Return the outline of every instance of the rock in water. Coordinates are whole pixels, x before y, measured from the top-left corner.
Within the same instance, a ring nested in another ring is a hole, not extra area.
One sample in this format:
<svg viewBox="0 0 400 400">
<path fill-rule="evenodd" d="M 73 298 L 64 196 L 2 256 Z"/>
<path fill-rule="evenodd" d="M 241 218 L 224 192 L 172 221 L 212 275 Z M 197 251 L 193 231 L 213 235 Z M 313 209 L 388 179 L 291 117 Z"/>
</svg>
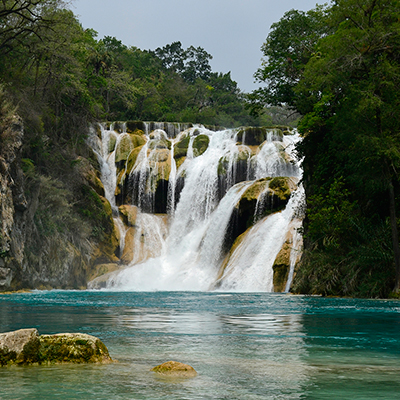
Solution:
<svg viewBox="0 0 400 400">
<path fill-rule="evenodd" d="M 194 368 L 189 365 L 174 361 L 168 361 L 151 369 L 151 371 L 164 375 L 175 377 L 196 377 L 197 373 Z"/>
<path fill-rule="evenodd" d="M 22 329 L 17 331 L 0 334 L 0 366 L 16 364 L 18 365 L 41 364 L 78 363 L 108 363 L 112 361 L 107 349 L 100 339 L 90 335 L 79 333 L 67 333 L 39 336 L 37 329 Z"/>
</svg>

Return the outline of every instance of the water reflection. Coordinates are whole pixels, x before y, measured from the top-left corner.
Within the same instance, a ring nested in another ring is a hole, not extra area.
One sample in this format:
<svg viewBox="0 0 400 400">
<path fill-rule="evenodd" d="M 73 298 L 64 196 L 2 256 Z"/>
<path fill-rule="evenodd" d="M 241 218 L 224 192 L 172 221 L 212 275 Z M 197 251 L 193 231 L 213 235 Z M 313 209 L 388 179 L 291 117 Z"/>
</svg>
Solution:
<svg viewBox="0 0 400 400">
<path fill-rule="evenodd" d="M 7 400 L 17 398 L 39 398 L 84 399 L 322 399 L 350 398 L 364 399 L 394 398 L 400 389 L 400 348 L 398 303 L 299 297 L 269 294 L 177 293 L 153 293 L 61 292 L 40 292 L 24 295 L 0 296 L 0 332 L 28 327 L 37 327 L 41 333 L 73 331 L 84 332 L 98 336 L 105 342 L 114 358 L 120 363 L 109 366 L 63 366 L 28 368 L 0 369 L 1 398 Z M 152 366 L 173 359 L 191 364 L 198 372 L 198 378 L 182 381 L 171 381 L 159 379 L 149 371 Z M 62 383 L 53 377 L 63 376 Z"/>
</svg>

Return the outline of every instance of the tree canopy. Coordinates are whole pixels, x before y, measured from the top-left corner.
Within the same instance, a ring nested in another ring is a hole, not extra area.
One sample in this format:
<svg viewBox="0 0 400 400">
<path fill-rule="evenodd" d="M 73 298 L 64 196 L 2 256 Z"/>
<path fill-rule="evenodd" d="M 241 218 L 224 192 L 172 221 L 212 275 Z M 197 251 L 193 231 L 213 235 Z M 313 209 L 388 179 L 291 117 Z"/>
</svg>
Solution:
<svg viewBox="0 0 400 400">
<path fill-rule="evenodd" d="M 398 291 L 400 278 L 400 255 L 398 234 L 400 145 L 399 99 L 400 69 L 400 2 L 393 0 L 335 0 L 326 8 L 319 7 L 307 13 L 291 11 L 279 22 L 273 25 L 271 33 L 263 47 L 267 59 L 256 75 L 267 84 L 267 88 L 253 93 L 253 104 L 258 107 L 268 104 L 286 104 L 304 114 L 299 126 L 304 138 L 298 149 L 304 160 L 304 181 L 307 197 L 307 217 L 305 223 L 305 253 L 295 281 L 295 291 L 340 295 L 387 296 L 391 290 Z"/>
</svg>

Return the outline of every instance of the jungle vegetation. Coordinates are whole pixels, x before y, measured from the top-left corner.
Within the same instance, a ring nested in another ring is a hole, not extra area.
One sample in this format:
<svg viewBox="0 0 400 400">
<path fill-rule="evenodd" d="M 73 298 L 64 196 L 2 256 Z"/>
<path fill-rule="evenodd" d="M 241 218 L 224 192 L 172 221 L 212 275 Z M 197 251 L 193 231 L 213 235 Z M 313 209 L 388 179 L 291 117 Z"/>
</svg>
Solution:
<svg viewBox="0 0 400 400">
<path fill-rule="evenodd" d="M 334 0 L 327 5 L 318 7 L 308 12 L 292 10 L 286 13 L 280 21 L 274 24 L 263 46 L 264 62 L 255 75 L 265 86 L 249 95 L 253 114 L 263 109 L 266 105 L 284 105 L 304 115 L 298 125 L 304 139 L 298 147 L 299 156 L 304 157 L 304 183 L 306 192 L 307 208 L 304 230 L 305 237 L 304 256 L 297 272 L 293 290 L 298 293 L 310 293 L 341 296 L 384 297 L 399 292 L 400 276 L 400 252 L 398 235 L 400 196 L 399 174 L 400 170 L 400 18 L 400 2 L 396 0 Z"/>
</svg>

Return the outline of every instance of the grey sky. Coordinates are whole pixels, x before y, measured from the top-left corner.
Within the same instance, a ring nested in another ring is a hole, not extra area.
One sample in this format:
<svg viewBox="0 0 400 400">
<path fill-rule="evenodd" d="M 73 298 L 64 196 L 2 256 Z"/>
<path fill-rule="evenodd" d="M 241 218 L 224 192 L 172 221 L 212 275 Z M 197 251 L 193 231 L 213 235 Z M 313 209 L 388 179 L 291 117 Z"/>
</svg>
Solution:
<svg viewBox="0 0 400 400">
<path fill-rule="evenodd" d="M 260 49 L 269 31 L 271 24 L 278 21 L 289 9 L 308 10 L 315 7 L 317 0 L 74 0 L 72 9 L 78 17 L 84 28 L 94 28 L 99 34 L 99 38 L 106 36 L 114 36 L 128 46 L 134 46 L 144 50 L 154 49 L 176 41 L 181 41 L 184 49 L 192 45 L 196 47 L 201 46 L 214 57 L 210 63 L 214 72 L 231 72 L 232 79 L 236 81 L 242 91 L 248 92 L 259 86 L 254 81 L 253 74 L 260 65 L 262 55 Z"/>
</svg>

